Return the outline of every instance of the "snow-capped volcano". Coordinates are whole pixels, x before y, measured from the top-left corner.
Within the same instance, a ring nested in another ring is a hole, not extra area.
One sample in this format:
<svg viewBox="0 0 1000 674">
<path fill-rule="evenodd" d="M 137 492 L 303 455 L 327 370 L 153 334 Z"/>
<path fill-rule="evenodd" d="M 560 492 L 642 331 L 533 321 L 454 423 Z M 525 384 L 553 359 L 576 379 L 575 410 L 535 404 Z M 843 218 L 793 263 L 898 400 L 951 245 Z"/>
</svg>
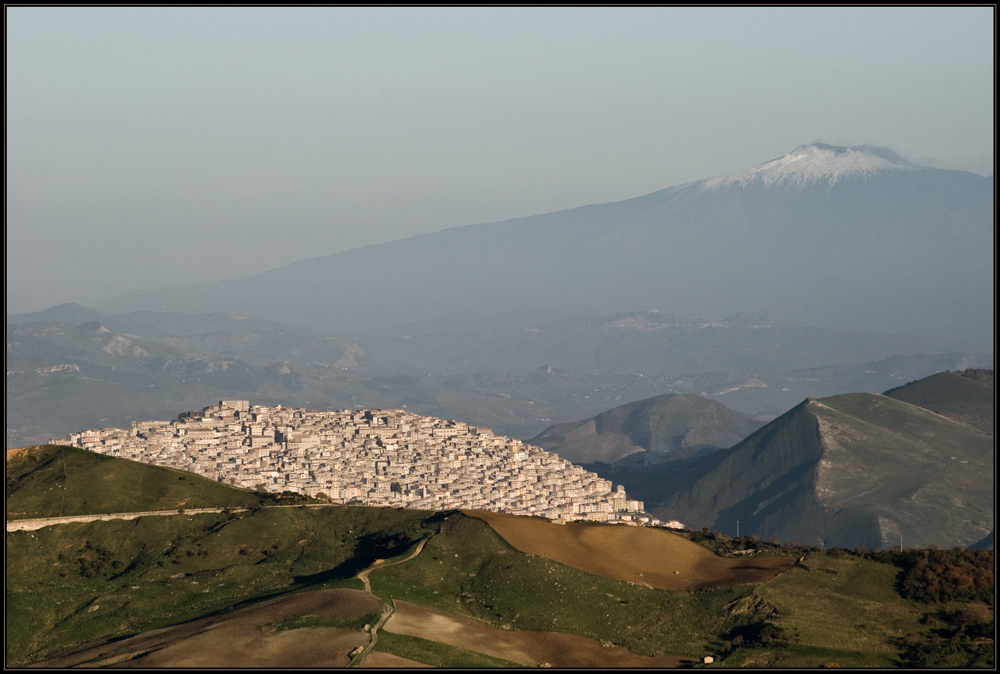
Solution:
<svg viewBox="0 0 1000 674">
<path fill-rule="evenodd" d="M 756 185 L 771 186 L 775 185 L 802 186 L 818 183 L 831 185 L 844 178 L 858 178 L 865 180 L 889 171 L 917 171 L 926 168 L 906 161 L 887 148 L 869 147 L 841 147 L 822 144 L 814 144 L 799 147 L 785 156 L 729 176 L 709 179 L 703 182 L 703 189 L 737 185 L 743 186 Z"/>
<path fill-rule="evenodd" d="M 993 344 L 993 180 L 971 173 L 918 166 L 883 148 L 818 145 L 801 146 L 783 157 L 730 176 L 692 182 L 620 202 L 593 205 L 514 220 L 456 228 L 316 258 L 241 279 L 130 294 L 99 308 L 109 313 L 158 310 L 194 312 L 224 311 L 341 332 L 411 331 L 418 323 L 435 332 L 451 316 L 468 315 L 507 326 L 508 316 L 574 310 L 580 315 L 604 315 L 653 307 L 675 315 L 718 317 L 744 312 L 767 312 L 780 321 L 803 325 L 828 325 L 874 332 L 942 336 Z"/>
</svg>

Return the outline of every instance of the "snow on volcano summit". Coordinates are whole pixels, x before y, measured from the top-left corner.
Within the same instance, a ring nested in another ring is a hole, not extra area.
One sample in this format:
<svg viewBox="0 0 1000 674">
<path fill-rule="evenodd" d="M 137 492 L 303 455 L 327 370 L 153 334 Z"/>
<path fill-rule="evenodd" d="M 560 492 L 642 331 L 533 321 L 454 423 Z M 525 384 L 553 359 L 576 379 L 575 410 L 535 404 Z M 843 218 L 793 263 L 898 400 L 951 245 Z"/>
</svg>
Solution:
<svg viewBox="0 0 1000 674">
<path fill-rule="evenodd" d="M 906 161 L 887 148 L 867 147 L 841 147 L 822 144 L 814 144 L 799 147 L 789 154 L 739 173 L 724 177 L 708 179 L 703 182 L 703 189 L 731 186 L 747 186 L 754 185 L 773 186 L 778 185 L 803 187 L 817 182 L 832 185 L 842 178 L 855 178 L 868 179 L 877 174 L 889 171 L 921 171 L 924 167 Z"/>
</svg>

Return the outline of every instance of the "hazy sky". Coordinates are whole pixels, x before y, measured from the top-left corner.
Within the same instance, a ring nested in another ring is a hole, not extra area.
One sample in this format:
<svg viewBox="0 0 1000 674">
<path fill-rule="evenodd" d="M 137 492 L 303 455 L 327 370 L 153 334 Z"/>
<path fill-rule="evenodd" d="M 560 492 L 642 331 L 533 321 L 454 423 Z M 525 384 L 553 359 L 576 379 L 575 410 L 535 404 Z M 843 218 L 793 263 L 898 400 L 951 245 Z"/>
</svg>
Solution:
<svg viewBox="0 0 1000 674">
<path fill-rule="evenodd" d="M 7 313 L 33 311 L 70 300 L 92 306 L 128 290 L 244 276 L 295 261 L 447 227 L 500 220 L 637 196 L 677 184 L 743 170 L 813 142 L 885 145 L 915 163 L 992 174 L 994 162 L 994 8 L 576 8 L 293 8 L 41 8 L 7 7 Z"/>
</svg>

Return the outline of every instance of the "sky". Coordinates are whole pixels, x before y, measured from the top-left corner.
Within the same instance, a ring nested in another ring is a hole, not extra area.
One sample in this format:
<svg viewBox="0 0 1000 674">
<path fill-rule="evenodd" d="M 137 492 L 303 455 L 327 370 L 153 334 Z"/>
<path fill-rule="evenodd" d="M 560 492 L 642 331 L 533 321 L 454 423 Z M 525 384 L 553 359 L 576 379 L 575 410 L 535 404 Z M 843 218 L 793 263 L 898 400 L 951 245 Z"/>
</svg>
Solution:
<svg viewBox="0 0 1000 674">
<path fill-rule="evenodd" d="M 741 171 L 813 142 L 885 146 L 916 164 L 994 174 L 994 8 L 933 8 L 193 8 L 6 7 L 6 313 L 36 311 L 68 301 L 93 306 L 130 290 L 241 277 L 301 260 L 455 226 L 490 222 L 635 197 L 674 185 Z"/>
</svg>

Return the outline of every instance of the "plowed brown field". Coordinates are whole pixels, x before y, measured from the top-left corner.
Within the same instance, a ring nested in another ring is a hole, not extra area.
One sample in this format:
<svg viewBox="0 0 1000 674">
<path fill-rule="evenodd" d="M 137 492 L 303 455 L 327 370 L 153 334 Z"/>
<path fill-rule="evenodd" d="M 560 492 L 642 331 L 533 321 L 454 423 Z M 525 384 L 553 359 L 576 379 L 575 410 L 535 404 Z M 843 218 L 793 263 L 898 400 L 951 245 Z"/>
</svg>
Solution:
<svg viewBox="0 0 1000 674">
<path fill-rule="evenodd" d="M 424 607 L 404 601 L 396 601 L 394 612 L 382 629 L 389 632 L 440 642 L 528 666 L 537 666 L 546 663 L 554 667 L 621 667 L 628 668 L 679 667 L 688 660 L 676 657 L 641 657 L 614 646 L 604 647 L 597 641 L 580 636 L 556 632 L 523 632 L 502 630 L 481 623 L 471 618 Z"/>
<path fill-rule="evenodd" d="M 380 652 L 370 652 L 358 667 L 363 668 L 431 668 L 432 666 L 388 653 Z"/>
<path fill-rule="evenodd" d="M 764 582 L 791 568 L 795 562 L 795 557 L 760 557 L 741 559 L 719 557 L 704 547 L 671 533 L 653 528 L 581 522 L 559 525 L 542 518 L 518 516 L 484 511 L 464 511 L 467 515 L 483 519 L 505 540 L 520 551 L 545 557 L 576 568 L 607 577 L 633 582 L 641 582 L 653 587 L 669 590 L 692 590 L 732 584 Z"/>
<path fill-rule="evenodd" d="M 368 643 L 370 636 L 367 632 L 329 627 L 304 628 L 273 632 L 260 628 L 273 621 L 295 616 L 316 615 L 328 618 L 349 618 L 380 612 L 381 604 L 376 598 L 360 590 L 346 589 L 327 589 L 274 599 L 229 613 L 144 633 L 124 640 L 85 647 L 70 654 L 36 663 L 34 667 L 61 668 L 79 665 L 152 668 L 165 667 L 346 667 L 350 662 L 349 652 Z"/>
</svg>

